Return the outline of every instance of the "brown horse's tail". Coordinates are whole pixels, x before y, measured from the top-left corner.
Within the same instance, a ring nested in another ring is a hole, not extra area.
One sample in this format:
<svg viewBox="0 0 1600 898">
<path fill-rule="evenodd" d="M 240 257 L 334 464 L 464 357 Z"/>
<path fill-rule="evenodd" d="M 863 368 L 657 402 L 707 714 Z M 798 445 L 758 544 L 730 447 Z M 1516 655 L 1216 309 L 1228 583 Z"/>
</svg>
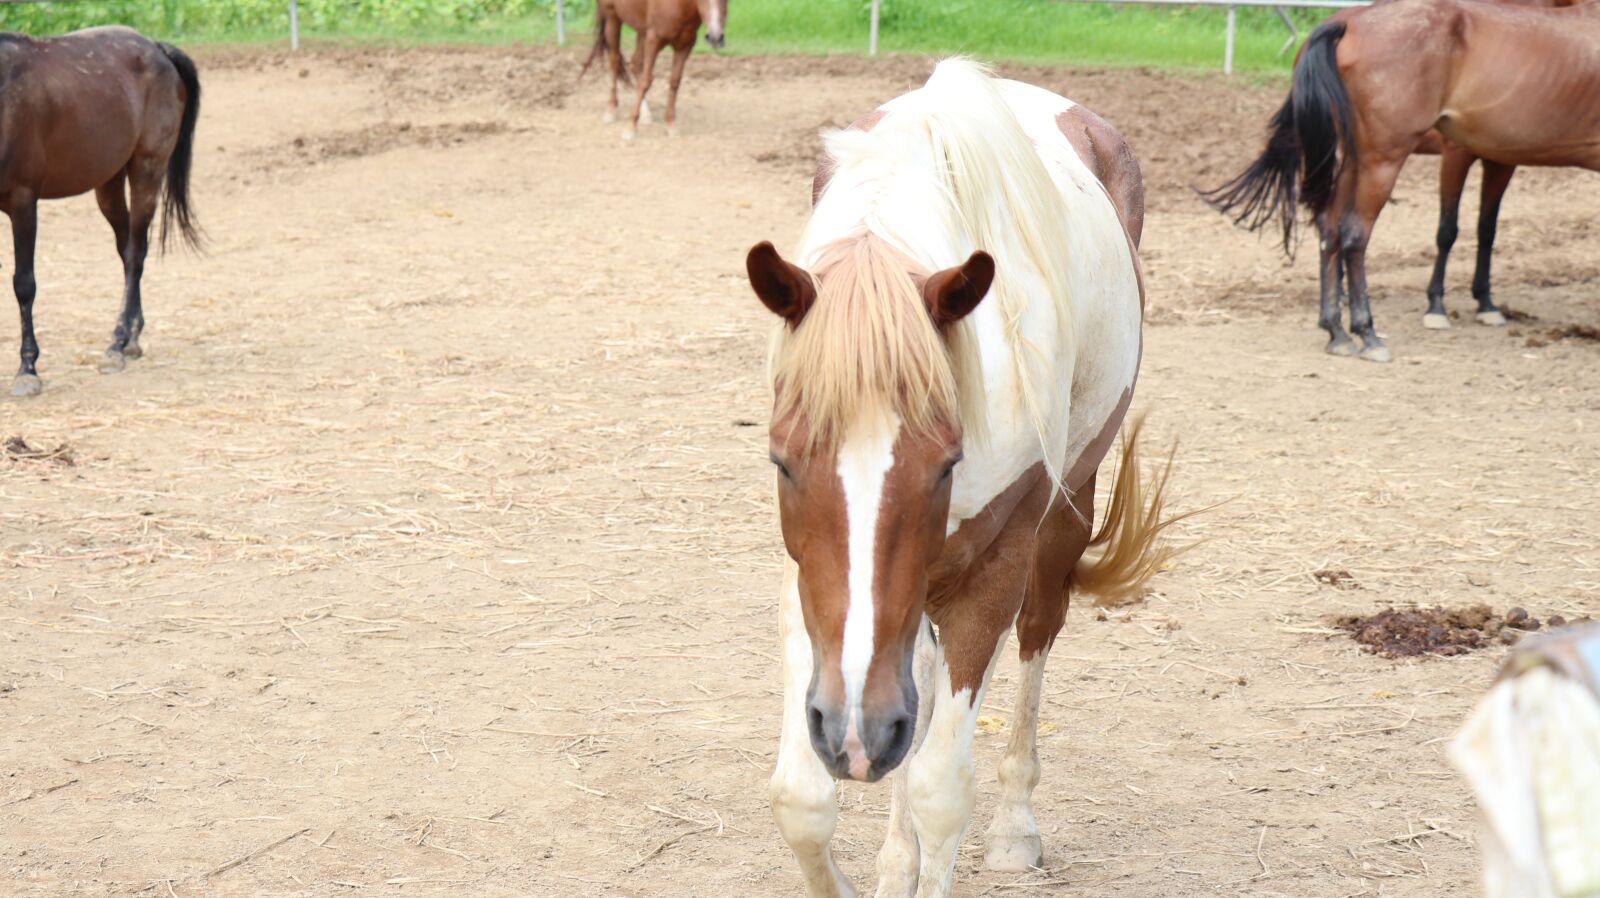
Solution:
<svg viewBox="0 0 1600 898">
<path fill-rule="evenodd" d="M 606 28 L 606 15 L 603 3 L 597 3 L 595 19 L 595 39 L 590 53 L 583 65 L 578 76 L 580 80 L 584 77 L 594 62 L 604 57 L 607 51 Z M 620 76 L 623 83 L 631 85 L 632 81 L 626 65 L 620 67 Z M 620 55 L 621 51 L 620 45 L 616 50 Z"/>
<path fill-rule="evenodd" d="M 1277 218 L 1283 237 L 1284 250 L 1292 256 L 1297 201 L 1307 205 L 1314 215 L 1320 215 L 1331 202 L 1333 191 L 1344 164 L 1354 156 L 1350 101 L 1337 65 L 1336 49 L 1347 28 L 1345 21 L 1333 20 L 1320 25 L 1308 38 L 1295 65 L 1291 92 L 1270 122 L 1268 142 L 1262 154 L 1234 179 L 1200 195 L 1217 210 L 1234 215 L 1235 222 L 1254 232 Z"/>
<path fill-rule="evenodd" d="M 194 134 L 200 108 L 201 88 L 196 67 L 191 58 L 170 43 L 158 42 L 158 46 L 172 63 L 185 89 L 187 98 L 182 115 L 177 143 L 169 159 L 162 208 L 159 242 L 163 252 L 168 248 L 174 226 L 185 244 L 196 251 L 203 249 L 204 237 L 194 218 L 190 196 L 190 177 L 194 146 Z"/>
<path fill-rule="evenodd" d="M 1171 472 L 1172 454 L 1163 466 L 1145 481 L 1140 475 L 1139 442 L 1143 418 L 1134 421 L 1123 433 L 1121 454 L 1110 492 L 1110 501 L 1100 529 L 1091 539 L 1088 548 L 1069 576 L 1069 590 L 1074 594 L 1093 594 L 1096 606 L 1120 605 L 1139 597 L 1150 579 L 1168 562 L 1189 547 L 1175 547 L 1158 540 L 1164 530 L 1194 512 L 1164 518 L 1166 488 Z"/>
</svg>

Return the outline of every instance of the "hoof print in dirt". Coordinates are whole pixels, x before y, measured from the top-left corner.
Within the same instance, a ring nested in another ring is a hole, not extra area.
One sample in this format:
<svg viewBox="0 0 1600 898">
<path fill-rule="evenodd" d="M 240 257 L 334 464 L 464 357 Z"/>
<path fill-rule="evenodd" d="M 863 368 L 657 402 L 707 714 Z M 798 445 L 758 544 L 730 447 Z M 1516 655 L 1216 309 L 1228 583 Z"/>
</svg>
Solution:
<svg viewBox="0 0 1600 898">
<path fill-rule="evenodd" d="M 1389 608 L 1370 615 L 1344 615 L 1332 619 L 1331 626 L 1347 632 L 1369 651 L 1390 658 L 1413 657 L 1423 655 L 1455 656 L 1497 644 L 1513 644 L 1526 632 L 1541 630 L 1544 624 L 1521 607 L 1514 607 L 1501 616 L 1484 603 L 1453 609 L 1440 607 L 1404 609 Z M 1570 622 L 1556 614 L 1549 619 L 1550 626 L 1562 626 Z M 1569 623 L 1588 622 L 1587 617 Z"/>
</svg>

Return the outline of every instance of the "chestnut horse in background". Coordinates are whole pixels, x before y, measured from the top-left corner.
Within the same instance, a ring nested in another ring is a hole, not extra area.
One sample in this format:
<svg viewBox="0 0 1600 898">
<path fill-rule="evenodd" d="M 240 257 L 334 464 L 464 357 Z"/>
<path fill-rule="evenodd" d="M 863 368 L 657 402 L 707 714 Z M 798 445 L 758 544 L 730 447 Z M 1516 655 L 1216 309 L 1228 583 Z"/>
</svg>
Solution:
<svg viewBox="0 0 1600 898">
<path fill-rule="evenodd" d="M 617 81 L 627 79 L 621 48 L 621 29 L 624 23 L 637 32 L 638 40 L 633 65 L 637 91 L 629 122 L 623 133 L 625 141 L 635 138 L 642 111 L 648 117 L 647 93 L 651 85 L 656 59 L 663 48 L 669 46 L 674 50 L 665 117 L 668 135 L 676 134 L 676 100 L 683 74 L 701 24 L 705 23 L 707 44 L 716 49 L 724 47 L 728 0 L 598 0 L 596 7 L 595 43 L 580 72 L 580 78 L 601 55 L 607 56 L 610 70 L 610 93 L 604 121 L 610 123 L 616 121 L 618 106 Z"/>
<path fill-rule="evenodd" d="M 1443 304 L 1445 275 L 1449 256 L 1458 234 L 1458 214 L 1462 195 L 1471 167 L 1480 158 L 1471 152 L 1447 141 L 1435 130 L 1430 130 L 1413 152 L 1419 155 L 1441 155 L 1440 182 L 1440 220 L 1436 235 L 1436 262 L 1427 292 L 1428 308 L 1423 318 L 1424 326 L 1431 329 L 1449 329 L 1451 325 Z M 1503 326 L 1506 319 L 1491 299 L 1490 273 L 1500 205 L 1517 166 L 1484 159 L 1477 234 L 1478 238 L 1476 264 L 1471 291 L 1478 304 L 1477 322 L 1491 326 Z M 1502 5 L 1535 8 L 1562 8 L 1577 5 L 1577 0 L 1484 0 Z M 1349 7 L 1334 13 L 1324 22 L 1346 22 L 1371 7 Z M 1379 5 L 1395 0 L 1379 0 Z"/>
<path fill-rule="evenodd" d="M 830 853 L 838 810 L 834 778 L 875 781 L 895 771 L 887 839 L 878 858 L 878 895 L 947 897 L 959 845 L 976 800 L 971 743 L 986 687 L 1014 626 L 1022 663 L 1009 744 L 999 765 L 999 794 L 985 858 L 991 868 L 1025 872 L 1043 857 L 1030 797 L 1039 775 L 1035 743 L 1045 658 L 1066 617 L 1069 594 L 1134 595 L 1170 553 L 1156 546 L 1164 475 L 1147 492 L 1136 463 L 1137 427 L 1128 430 L 1103 527 L 1091 537 L 1096 477 L 1131 400 L 1142 351 L 1143 285 L 1137 247 L 1143 216 L 1143 187 L 1137 162 L 1116 131 L 1093 113 L 1041 88 L 994 78 L 973 62 L 940 63 L 924 87 L 886 103 L 850 129 L 826 135 L 826 157 L 814 183 L 815 206 L 794 263 L 763 241 L 746 257 L 750 283 L 761 302 L 779 318 L 770 369 L 776 398 L 768 436 L 787 563 L 779 602 L 784 687 L 782 735 L 770 792 L 779 829 L 798 859 L 808 896 L 830 898 L 855 894 Z"/>
<path fill-rule="evenodd" d="M 1503 166 L 1556 165 L 1600 169 L 1600 23 L 1595 3 L 1562 9 L 1527 9 L 1456 0 L 1410 0 L 1371 8 L 1346 20 L 1321 24 L 1307 40 L 1290 95 L 1273 119 L 1267 149 L 1245 172 L 1210 196 L 1222 211 L 1242 210 L 1240 221 L 1255 230 L 1277 216 L 1288 246 L 1294 232 L 1296 199 L 1310 207 L 1321 236 L 1321 325 L 1330 333 L 1328 352 L 1387 362 L 1392 356 L 1373 326 L 1364 258 L 1376 219 L 1389 198 L 1401 166 L 1431 128 L 1468 153 Z M 1363 340 L 1359 350 L 1341 325 L 1340 304 L 1347 272 L 1352 331 Z"/>
<path fill-rule="evenodd" d="M 123 305 L 101 371 L 122 371 L 128 359 L 142 356 L 139 338 L 144 323 L 140 287 L 152 220 L 161 206 L 161 242 L 164 248 L 174 228 L 193 247 L 201 241 L 190 209 L 189 182 L 195 124 L 199 113 L 200 87 L 195 65 L 181 50 L 122 27 L 98 27 L 45 39 L 0 33 L 0 206 L 11 218 L 15 251 L 14 287 L 21 315 L 21 364 L 12 389 L 13 396 L 36 395 L 43 387 L 35 367 L 39 352 L 31 315 L 36 292 L 34 265 L 38 200 L 70 197 L 92 190 L 114 234 L 125 277 Z"/>
</svg>

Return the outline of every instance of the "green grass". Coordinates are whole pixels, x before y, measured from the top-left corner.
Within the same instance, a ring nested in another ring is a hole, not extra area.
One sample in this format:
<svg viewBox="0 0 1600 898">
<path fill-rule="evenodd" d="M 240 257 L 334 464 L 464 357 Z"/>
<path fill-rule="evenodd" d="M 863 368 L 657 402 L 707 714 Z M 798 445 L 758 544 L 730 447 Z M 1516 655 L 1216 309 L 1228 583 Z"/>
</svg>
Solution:
<svg viewBox="0 0 1600 898">
<path fill-rule="evenodd" d="M 1044 0 L 882 0 L 880 47 L 883 52 L 966 53 L 983 58 L 1073 64 L 1219 69 L 1223 58 L 1225 11 L 1219 8 L 1124 6 Z M 554 0 L 300 0 L 302 33 L 306 39 L 362 43 L 477 42 L 552 42 Z M 161 37 L 195 43 L 286 41 L 288 0 L 89 0 L 85 2 L 0 5 L 0 27 L 37 34 L 56 33 L 85 25 L 120 22 Z M 869 0 L 731 0 L 728 27 L 730 53 L 865 52 L 868 36 Z M 1240 8 L 1235 65 L 1240 72 L 1287 72 L 1292 55 L 1277 55 L 1287 33 L 1271 9 Z M 585 43 L 592 15 L 593 0 L 568 0 L 568 41 Z M 1330 10 L 1297 10 L 1292 13 L 1303 34 Z"/>
</svg>

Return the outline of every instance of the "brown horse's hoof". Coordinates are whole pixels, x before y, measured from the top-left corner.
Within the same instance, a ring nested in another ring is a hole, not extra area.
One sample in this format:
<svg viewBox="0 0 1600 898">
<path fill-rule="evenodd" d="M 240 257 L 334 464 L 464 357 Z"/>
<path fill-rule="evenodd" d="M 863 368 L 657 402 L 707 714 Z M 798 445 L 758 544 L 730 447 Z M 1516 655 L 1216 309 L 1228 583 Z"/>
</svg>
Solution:
<svg viewBox="0 0 1600 898">
<path fill-rule="evenodd" d="M 18 375 L 15 379 L 10 393 L 16 397 L 29 397 L 39 395 L 42 391 L 42 380 L 36 375 Z"/>
<path fill-rule="evenodd" d="M 1453 327 L 1447 315 L 1440 313 L 1425 313 L 1423 317 L 1423 324 L 1424 328 L 1432 330 L 1447 330 Z"/>
<path fill-rule="evenodd" d="M 653 120 L 653 118 L 648 101 L 646 100 L 641 105 L 639 113 L 639 122 L 642 124 L 650 124 Z"/>
<path fill-rule="evenodd" d="M 111 374 L 123 371 L 126 367 L 126 360 L 125 353 L 114 350 L 107 350 L 98 368 L 101 374 Z"/>
<path fill-rule="evenodd" d="M 666 125 L 666 135 L 670 138 L 675 138 L 678 134 L 676 123 Z"/>
<path fill-rule="evenodd" d="M 132 360 L 142 358 L 143 354 L 142 347 L 136 343 L 129 343 L 124 349 L 123 354 L 126 359 Z"/>
<path fill-rule="evenodd" d="M 1507 320 L 1501 311 L 1496 310 L 1492 311 L 1478 312 L 1476 315 L 1477 322 L 1482 325 L 1494 327 L 1502 327 L 1507 324 Z"/>
<path fill-rule="evenodd" d="M 622 140 L 626 142 L 631 142 L 636 138 L 637 134 L 636 127 L 630 124 L 622 133 Z"/>
<path fill-rule="evenodd" d="M 614 124 L 618 119 L 617 108 L 608 108 L 604 113 L 601 120 L 603 124 Z"/>
<path fill-rule="evenodd" d="M 1331 339 L 1324 350 L 1329 354 L 1345 357 L 1350 357 L 1356 355 L 1358 350 L 1354 342 L 1347 337 Z"/>
<path fill-rule="evenodd" d="M 1359 356 L 1362 360 L 1384 363 L 1392 361 L 1392 353 L 1386 345 L 1380 344 L 1368 345 L 1360 351 Z"/>
</svg>

